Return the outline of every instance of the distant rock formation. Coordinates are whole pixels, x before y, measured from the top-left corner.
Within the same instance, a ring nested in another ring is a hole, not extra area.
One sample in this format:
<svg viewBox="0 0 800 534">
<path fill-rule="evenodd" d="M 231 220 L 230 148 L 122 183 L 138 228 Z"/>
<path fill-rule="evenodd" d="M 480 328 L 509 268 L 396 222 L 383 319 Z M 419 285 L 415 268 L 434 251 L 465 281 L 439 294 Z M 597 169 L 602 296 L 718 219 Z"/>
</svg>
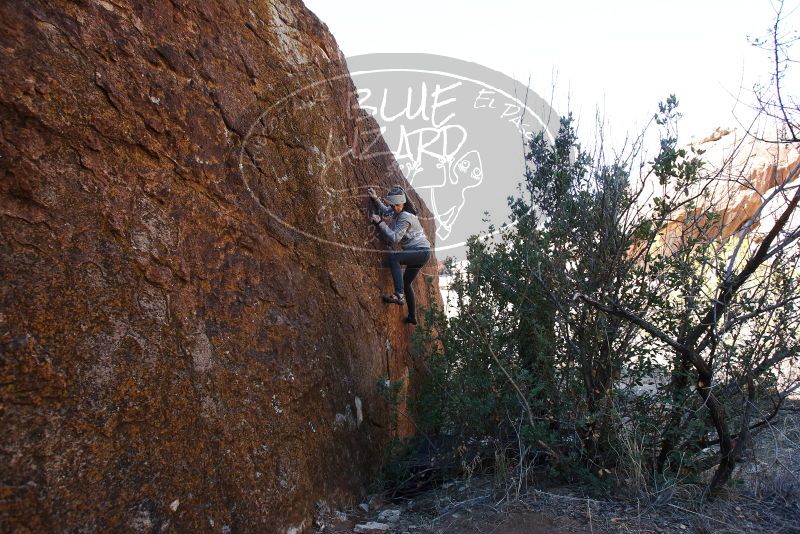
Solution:
<svg viewBox="0 0 800 534">
<path fill-rule="evenodd" d="M 705 163 L 702 173 L 708 179 L 693 187 L 686 196 L 697 196 L 695 210 L 682 210 L 666 228 L 665 233 L 667 243 L 673 246 L 686 231 L 694 232 L 697 227 L 687 223 L 697 221 L 710 239 L 724 240 L 737 232 L 756 214 L 766 194 L 780 184 L 785 182 L 790 172 L 800 161 L 800 143 L 772 143 L 758 140 L 738 129 L 717 128 L 712 134 L 698 141 L 693 141 L 686 147 L 696 151 Z M 751 228 L 760 232 L 768 231 L 774 222 L 774 210 L 783 204 L 777 200 L 770 205 L 774 208 L 759 214 Z M 706 219 L 710 211 L 715 212 L 720 218 L 711 225 Z"/>
<path fill-rule="evenodd" d="M 390 275 L 378 266 L 380 245 L 367 218 L 369 184 L 385 190 L 404 179 L 370 117 L 353 106 L 353 88 L 340 52 L 326 27 L 297 0 L 268 0 L 264 2 L 96 0 L 76 3 L 4 2 L 0 5 L 0 332 L 0 518 L 3 531 L 300 532 L 308 529 L 316 501 L 348 501 L 382 460 L 382 449 L 390 435 L 390 409 L 376 387 L 379 380 L 409 379 L 419 365 L 408 351 L 411 327 L 402 323 L 403 310 L 380 303 L 379 294 L 390 290 Z M 415 282 L 421 306 L 439 298 L 435 257 Z M 410 422 L 402 419 L 400 432 L 410 432 Z"/>
</svg>

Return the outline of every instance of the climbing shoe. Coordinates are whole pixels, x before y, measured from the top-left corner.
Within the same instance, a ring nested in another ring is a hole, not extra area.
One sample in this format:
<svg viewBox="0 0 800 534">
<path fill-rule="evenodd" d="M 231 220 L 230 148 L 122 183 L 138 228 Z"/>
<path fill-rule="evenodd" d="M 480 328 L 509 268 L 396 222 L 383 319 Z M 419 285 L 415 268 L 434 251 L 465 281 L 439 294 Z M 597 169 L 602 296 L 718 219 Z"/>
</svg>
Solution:
<svg viewBox="0 0 800 534">
<path fill-rule="evenodd" d="M 406 304 L 405 298 L 403 294 L 394 294 L 392 295 L 384 295 L 382 298 L 385 303 L 390 303 L 400 305 Z"/>
<path fill-rule="evenodd" d="M 404 320 L 405 323 L 408 324 L 416 325 L 417 323 L 417 322 L 416 318 L 410 317 L 406 317 Z"/>
</svg>

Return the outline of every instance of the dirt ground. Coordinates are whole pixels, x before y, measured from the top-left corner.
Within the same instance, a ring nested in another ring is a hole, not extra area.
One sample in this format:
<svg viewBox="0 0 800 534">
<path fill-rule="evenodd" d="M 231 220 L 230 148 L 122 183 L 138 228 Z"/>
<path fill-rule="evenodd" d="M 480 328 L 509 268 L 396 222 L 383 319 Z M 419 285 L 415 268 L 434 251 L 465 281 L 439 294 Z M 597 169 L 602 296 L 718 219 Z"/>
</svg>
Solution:
<svg viewBox="0 0 800 534">
<path fill-rule="evenodd" d="M 441 532 L 458 532 L 468 534 L 564 534 L 570 533 L 589 534 L 592 530 L 581 525 L 576 520 L 563 520 L 559 521 L 542 513 L 532 512 L 513 512 L 502 514 L 490 514 L 474 517 L 466 517 L 462 519 L 454 519 L 439 526 Z M 435 528 L 432 532 L 439 532 Z"/>
<path fill-rule="evenodd" d="M 495 511 L 486 506 L 479 505 L 472 508 L 459 506 L 453 511 L 438 515 L 423 511 L 419 512 L 402 512 L 400 521 L 392 524 L 383 523 L 390 526 L 388 533 L 429 534 L 459 533 L 468 534 L 592 534 L 591 528 L 580 521 L 567 517 L 554 517 L 542 512 L 530 511 L 521 508 L 515 511 L 501 510 Z M 329 518 L 325 529 L 316 531 L 337 534 L 350 534 L 356 532 L 355 525 L 366 525 L 369 521 L 380 522 L 376 514 L 363 513 L 360 509 L 338 517 Z M 389 505 L 389 509 L 401 507 Z"/>
<path fill-rule="evenodd" d="M 371 522 L 383 522 L 389 534 L 603 534 L 607 533 L 702 534 L 800 534 L 800 400 L 789 404 L 790 410 L 775 419 L 756 438 L 752 449 L 723 494 L 712 500 L 705 498 L 703 484 L 679 484 L 633 497 L 600 499 L 589 497 L 580 488 L 566 487 L 530 488 L 524 491 L 500 491 L 492 476 L 474 477 L 469 480 L 453 480 L 411 498 L 390 500 L 374 495 L 353 509 L 341 511 L 321 510 L 316 527 L 318 533 L 349 534 L 357 532 L 356 527 Z M 389 511 L 400 517 L 392 523 L 381 520 L 381 516 Z"/>
</svg>

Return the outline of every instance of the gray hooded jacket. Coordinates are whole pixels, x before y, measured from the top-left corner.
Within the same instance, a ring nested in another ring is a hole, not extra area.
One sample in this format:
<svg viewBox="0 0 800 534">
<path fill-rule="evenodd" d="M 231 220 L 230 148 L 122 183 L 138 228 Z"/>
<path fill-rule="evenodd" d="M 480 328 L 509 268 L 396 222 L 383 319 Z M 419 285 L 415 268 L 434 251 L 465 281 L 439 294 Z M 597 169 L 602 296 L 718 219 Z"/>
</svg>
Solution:
<svg viewBox="0 0 800 534">
<path fill-rule="evenodd" d="M 386 222 L 381 221 L 379 225 L 382 231 L 389 239 L 394 244 L 399 243 L 402 249 L 415 249 L 430 248 L 431 246 L 417 217 L 411 213 L 405 211 L 395 214 L 393 208 L 385 205 L 378 199 L 374 199 L 382 216 L 387 216 L 392 215 L 391 224 L 391 228 Z"/>
</svg>

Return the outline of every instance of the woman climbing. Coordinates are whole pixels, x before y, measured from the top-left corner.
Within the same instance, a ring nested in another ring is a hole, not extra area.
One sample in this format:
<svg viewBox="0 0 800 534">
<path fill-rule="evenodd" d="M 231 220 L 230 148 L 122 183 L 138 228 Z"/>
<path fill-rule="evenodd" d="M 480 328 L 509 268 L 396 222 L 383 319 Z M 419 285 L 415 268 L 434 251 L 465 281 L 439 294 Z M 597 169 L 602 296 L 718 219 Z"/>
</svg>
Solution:
<svg viewBox="0 0 800 534">
<path fill-rule="evenodd" d="M 402 187 L 394 186 L 388 194 L 387 199 L 391 206 L 384 205 L 371 187 L 367 192 L 377 206 L 380 213 L 371 215 L 372 222 L 378 225 L 383 234 L 394 244 L 399 243 L 403 250 L 391 252 L 389 260 L 395 291 L 393 295 L 383 296 L 384 302 L 408 306 L 408 316 L 405 320 L 406 323 L 417 324 L 416 315 L 415 297 L 412 283 L 418 273 L 430 257 L 430 244 L 416 215 L 416 211 L 408 199 Z M 391 216 L 390 225 L 381 219 Z M 405 273 L 401 273 L 401 264 L 406 265 Z"/>
</svg>

